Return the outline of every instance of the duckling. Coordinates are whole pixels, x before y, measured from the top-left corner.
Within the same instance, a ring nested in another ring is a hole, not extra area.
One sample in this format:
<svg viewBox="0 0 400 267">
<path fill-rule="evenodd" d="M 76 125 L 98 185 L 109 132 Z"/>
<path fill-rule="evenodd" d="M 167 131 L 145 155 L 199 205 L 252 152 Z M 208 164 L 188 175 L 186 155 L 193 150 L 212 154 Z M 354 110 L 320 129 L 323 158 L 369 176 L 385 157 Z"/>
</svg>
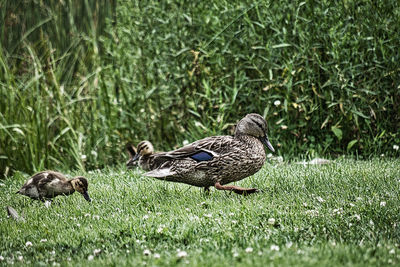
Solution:
<svg viewBox="0 0 400 267">
<path fill-rule="evenodd" d="M 273 152 L 275 151 L 268 138 L 267 131 L 267 123 L 261 115 L 253 113 L 247 115 L 238 122 L 234 136 L 214 136 L 199 140 L 176 150 L 152 155 L 153 166 L 158 166 L 143 175 L 168 181 L 185 183 L 191 185 L 199 187 L 204 187 L 207 192 L 212 185 L 218 190 L 227 190 L 232 191 L 238 194 L 248 194 L 257 192 L 257 188 L 245 188 L 225 184 L 241 180 L 259 171 L 263 165 L 266 159 L 264 145 Z"/>
<path fill-rule="evenodd" d="M 144 170 L 149 171 L 154 169 L 159 166 L 157 164 L 154 160 L 154 156 L 157 154 L 163 153 L 164 152 L 159 152 L 155 153 L 154 148 L 151 142 L 144 140 L 139 143 L 136 150 L 133 146 L 127 147 L 128 153 L 130 154 L 130 158 L 127 163 L 128 168 L 132 168 L 138 161 L 138 165 Z"/>
<path fill-rule="evenodd" d="M 91 200 L 88 193 L 88 183 L 87 179 L 81 176 L 74 177 L 74 178 L 69 180 L 61 173 L 53 171 L 48 170 L 37 173 L 27 180 L 26 182 L 17 193 L 27 196 L 33 199 L 37 199 L 43 201 L 48 198 L 52 198 L 61 195 L 69 195 L 77 191 L 82 194 L 85 199 L 90 202 Z"/>
</svg>

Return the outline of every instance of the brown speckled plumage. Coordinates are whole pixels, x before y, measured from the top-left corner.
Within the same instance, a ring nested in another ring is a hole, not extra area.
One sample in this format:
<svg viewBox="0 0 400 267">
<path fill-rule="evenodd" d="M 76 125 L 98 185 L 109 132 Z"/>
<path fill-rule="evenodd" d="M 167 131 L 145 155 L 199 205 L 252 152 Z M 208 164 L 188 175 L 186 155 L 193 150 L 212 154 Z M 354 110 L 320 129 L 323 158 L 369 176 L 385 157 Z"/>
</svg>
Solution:
<svg viewBox="0 0 400 267">
<path fill-rule="evenodd" d="M 207 188 L 213 186 L 221 190 L 231 190 L 239 194 L 248 193 L 253 193 L 257 189 L 247 189 L 234 186 L 222 186 L 229 183 L 241 180 L 257 172 L 263 165 L 266 158 L 263 142 L 274 152 L 272 145 L 269 143 L 267 135 L 267 125 L 264 119 L 258 114 L 249 114 L 238 123 L 234 136 L 218 136 L 210 137 L 200 140 L 176 150 L 152 155 L 153 159 L 153 164 L 158 167 L 146 173 L 144 175 L 168 181 L 185 183 L 195 186 Z"/>
<path fill-rule="evenodd" d="M 91 201 L 89 196 L 87 192 L 88 188 L 88 183 L 85 177 L 79 176 L 69 180 L 61 173 L 53 171 L 48 170 L 37 173 L 28 179 L 25 183 L 17 193 L 27 196 L 33 199 L 43 200 L 47 198 L 51 198 L 55 197 L 59 195 L 69 195 L 77 191 L 81 193 L 85 198 L 86 200 Z"/>
</svg>

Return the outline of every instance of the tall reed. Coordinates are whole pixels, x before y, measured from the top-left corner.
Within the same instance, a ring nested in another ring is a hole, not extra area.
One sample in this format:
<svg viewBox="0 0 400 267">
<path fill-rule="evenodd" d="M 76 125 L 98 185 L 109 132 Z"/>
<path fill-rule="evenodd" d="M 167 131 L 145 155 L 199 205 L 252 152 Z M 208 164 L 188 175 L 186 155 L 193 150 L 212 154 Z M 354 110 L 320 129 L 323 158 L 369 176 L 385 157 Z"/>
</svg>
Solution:
<svg viewBox="0 0 400 267">
<path fill-rule="evenodd" d="M 183 140 L 193 141 L 210 135 L 231 134 L 238 119 L 250 112 L 257 112 L 265 116 L 269 122 L 271 140 L 278 149 L 277 154 L 293 157 L 334 156 L 347 153 L 365 157 L 380 154 L 397 157 L 400 152 L 394 148 L 400 144 L 400 94 L 400 71 L 398 47 L 400 40 L 400 17 L 398 1 L 372 2 L 286 1 L 221 1 L 210 4 L 200 1 L 86 1 L 69 0 L 65 1 L 31 1 L 19 3 L 8 1 L 0 2 L 0 97 L 0 173 L 5 174 L 9 169 L 30 172 L 45 168 L 69 168 L 92 169 L 124 161 L 124 143 L 149 139 L 160 149 L 171 149 L 182 144 Z"/>
</svg>

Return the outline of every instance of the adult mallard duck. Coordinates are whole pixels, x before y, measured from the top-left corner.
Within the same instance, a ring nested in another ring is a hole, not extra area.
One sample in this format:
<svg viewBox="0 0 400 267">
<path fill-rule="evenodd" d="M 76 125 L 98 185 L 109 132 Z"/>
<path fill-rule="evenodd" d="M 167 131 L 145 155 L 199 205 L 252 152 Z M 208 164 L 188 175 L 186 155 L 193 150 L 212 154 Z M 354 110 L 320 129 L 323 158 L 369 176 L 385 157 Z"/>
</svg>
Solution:
<svg viewBox="0 0 400 267">
<path fill-rule="evenodd" d="M 149 171 L 154 169 L 158 166 L 154 160 L 154 148 L 151 142 L 144 140 L 146 141 L 142 141 L 137 145 L 137 149 L 132 145 L 128 144 L 127 146 L 127 150 L 130 156 L 130 158 L 127 162 L 126 164 L 128 168 L 132 168 L 138 165 L 144 170 Z M 158 152 L 161 153 L 163 152 Z"/>
<path fill-rule="evenodd" d="M 212 186 L 219 190 L 229 190 L 239 194 L 247 194 L 257 192 L 256 188 L 243 188 L 236 186 L 226 184 L 244 179 L 260 170 L 266 159 L 263 143 L 274 153 L 274 149 L 269 140 L 267 134 L 267 124 L 265 120 L 261 115 L 252 113 L 245 116 L 237 125 L 234 136 L 215 136 L 202 139 L 176 150 L 168 152 L 153 154 L 153 163 L 156 168 L 144 174 L 146 176 L 168 181 L 185 183 L 194 186 L 203 187 L 207 190 Z"/>
<path fill-rule="evenodd" d="M 91 200 L 88 194 L 88 184 L 87 179 L 81 176 L 74 177 L 74 178 L 69 180 L 62 174 L 58 172 L 52 171 L 44 171 L 37 173 L 27 180 L 26 182 L 17 193 L 27 196 L 33 199 L 38 199 L 43 201 L 46 199 L 55 197 L 59 195 L 69 195 L 77 191 L 82 194 L 85 199 L 90 202 Z"/>
</svg>

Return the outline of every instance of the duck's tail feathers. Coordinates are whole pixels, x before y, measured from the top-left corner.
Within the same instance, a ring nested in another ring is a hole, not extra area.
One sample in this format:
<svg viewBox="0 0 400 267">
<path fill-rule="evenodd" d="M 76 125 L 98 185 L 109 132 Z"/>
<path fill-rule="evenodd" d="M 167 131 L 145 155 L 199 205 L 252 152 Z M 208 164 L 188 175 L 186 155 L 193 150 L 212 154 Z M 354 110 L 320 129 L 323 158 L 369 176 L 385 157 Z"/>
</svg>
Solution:
<svg viewBox="0 0 400 267">
<path fill-rule="evenodd" d="M 161 178 L 175 175 L 177 173 L 172 171 L 168 168 L 163 168 L 161 169 L 156 169 L 148 172 L 144 174 L 144 176 L 157 178 Z"/>
</svg>

